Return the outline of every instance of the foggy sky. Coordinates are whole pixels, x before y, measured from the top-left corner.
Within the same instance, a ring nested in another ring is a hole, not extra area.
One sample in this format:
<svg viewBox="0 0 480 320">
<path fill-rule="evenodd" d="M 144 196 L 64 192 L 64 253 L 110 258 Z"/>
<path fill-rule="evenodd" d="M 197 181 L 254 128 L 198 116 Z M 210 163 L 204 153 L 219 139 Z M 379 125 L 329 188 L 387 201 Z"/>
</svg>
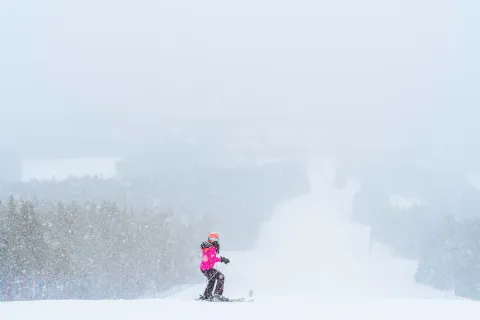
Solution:
<svg viewBox="0 0 480 320">
<path fill-rule="evenodd" d="M 99 127 L 140 129 L 168 122 L 162 116 L 190 116 L 195 118 L 253 116 L 308 120 L 308 125 L 321 127 L 327 131 L 366 139 L 395 138 L 451 143 L 468 138 L 472 131 L 477 132 L 475 118 L 479 95 L 475 86 L 479 72 L 477 35 L 479 30 L 478 13 L 479 5 L 473 2 L 396 0 L 284 1 L 242 1 L 238 2 L 182 0 L 170 1 L 34 1 L 6 1 L 0 5 L 0 109 L 0 133 L 25 137 L 39 135 L 50 136 Z"/>
</svg>

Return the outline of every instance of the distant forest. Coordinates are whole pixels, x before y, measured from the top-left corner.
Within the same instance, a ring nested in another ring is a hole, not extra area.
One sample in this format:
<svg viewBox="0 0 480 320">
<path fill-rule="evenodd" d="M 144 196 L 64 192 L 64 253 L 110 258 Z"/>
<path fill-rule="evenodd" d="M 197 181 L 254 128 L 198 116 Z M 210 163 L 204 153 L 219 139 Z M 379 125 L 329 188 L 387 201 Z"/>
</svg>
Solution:
<svg viewBox="0 0 480 320">
<path fill-rule="evenodd" d="M 396 164 L 392 163 L 381 166 L 365 166 L 360 170 L 352 170 L 346 166 L 337 173 L 337 187 L 343 187 L 347 179 L 351 178 L 360 182 L 360 189 L 354 198 L 352 220 L 371 227 L 373 240 L 389 245 L 401 257 L 418 261 L 418 267 L 415 277 L 416 282 L 442 290 L 452 291 L 459 296 L 480 300 L 480 193 L 460 172 L 443 171 L 427 165 L 423 166 L 413 163 Z M 394 205 L 395 196 L 416 201 L 404 206 Z"/>
<path fill-rule="evenodd" d="M 303 167 L 294 163 L 278 162 L 257 166 L 218 169 L 208 168 L 173 168 L 154 171 L 147 176 L 140 175 L 105 180 L 100 177 L 75 178 L 59 181 L 30 181 L 26 183 L 4 183 L 0 188 L 0 300 L 68 299 L 126 299 L 152 295 L 176 286 L 194 284 L 202 280 L 198 267 L 199 244 L 208 232 L 215 230 L 220 233 L 224 250 L 245 250 L 254 247 L 261 223 L 269 219 L 275 206 L 281 202 L 309 191 L 308 180 Z"/>
</svg>

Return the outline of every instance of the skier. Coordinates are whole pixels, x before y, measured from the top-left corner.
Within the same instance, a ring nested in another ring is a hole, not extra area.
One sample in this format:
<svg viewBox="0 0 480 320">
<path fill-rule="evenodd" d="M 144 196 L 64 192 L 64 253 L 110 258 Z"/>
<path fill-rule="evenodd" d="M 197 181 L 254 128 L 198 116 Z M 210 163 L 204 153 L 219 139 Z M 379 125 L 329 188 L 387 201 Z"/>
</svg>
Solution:
<svg viewBox="0 0 480 320">
<path fill-rule="evenodd" d="M 201 271 L 207 279 L 208 283 L 203 295 L 199 296 L 201 300 L 210 300 L 228 301 L 228 298 L 224 297 L 223 293 L 225 277 L 221 272 L 214 268 L 216 263 L 219 262 L 227 264 L 230 262 L 229 259 L 222 257 L 216 255 L 220 252 L 219 238 L 217 232 L 211 232 L 208 236 L 208 240 L 201 243 L 202 255 L 202 260 L 200 264 L 200 269 Z M 212 293 L 215 285 L 214 296 Z"/>
</svg>

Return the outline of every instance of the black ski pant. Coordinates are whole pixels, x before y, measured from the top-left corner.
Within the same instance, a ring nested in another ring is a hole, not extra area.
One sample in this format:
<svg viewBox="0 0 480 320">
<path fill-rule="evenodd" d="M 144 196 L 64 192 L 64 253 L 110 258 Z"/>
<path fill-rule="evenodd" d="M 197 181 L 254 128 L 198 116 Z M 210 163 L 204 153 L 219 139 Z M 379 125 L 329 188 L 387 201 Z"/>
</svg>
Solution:
<svg viewBox="0 0 480 320">
<path fill-rule="evenodd" d="M 221 295 L 223 294 L 224 286 L 224 281 L 225 277 L 224 277 L 223 273 L 222 273 L 214 268 L 206 270 L 202 270 L 202 272 L 207 279 L 208 283 L 206 288 L 204 292 L 204 297 L 211 297 L 213 289 L 215 288 L 214 294 L 217 295 Z M 215 283 L 216 281 L 216 285 L 215 287 Z"/>
</svg>

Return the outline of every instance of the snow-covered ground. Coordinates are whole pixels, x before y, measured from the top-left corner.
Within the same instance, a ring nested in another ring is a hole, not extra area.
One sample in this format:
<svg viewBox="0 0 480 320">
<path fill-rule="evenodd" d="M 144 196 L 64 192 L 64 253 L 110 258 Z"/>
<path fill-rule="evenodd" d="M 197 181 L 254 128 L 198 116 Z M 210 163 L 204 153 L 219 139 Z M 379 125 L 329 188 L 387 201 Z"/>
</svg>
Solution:
<svg viewBox="0 0 480 320">
<path fill-rule="evenodd" d="M 231 259 L 231 264 L 218 266 L 226 276 L 226 288 L 225 295 L 233 297 L 244 295 L 249 289 L 253 289 L 256 301 L 252 303 L 209 303 L 193 301 L 203 289 L 203 283 L 162 299 L 148 299 L 132 301 L 55 301 L 0 303 L 0 319 L 77 320 L 111 320 L 134 319 L 138 320 L 163 319 L 226 319 L 230 320 L 263 319 L 324 319 L 407 320 L 480 319 L 480 305 L 474 302 L 454 297 L 451 293 L 437 291 L 414 283 L 412 279 L 416 266 L 414 262 L 392 258 L 385 247 L 375 244 L 370 253 L 369 229 L 351 224 L 348 219 L 350 190 L 340 192 L 332 189 L 332 177 L 330 167 L 326 166 L 311 172 L 312 192 L 280 206 L 271 220 L 265 227 L 254 252 L 221 252 Z"/>
</svg>

